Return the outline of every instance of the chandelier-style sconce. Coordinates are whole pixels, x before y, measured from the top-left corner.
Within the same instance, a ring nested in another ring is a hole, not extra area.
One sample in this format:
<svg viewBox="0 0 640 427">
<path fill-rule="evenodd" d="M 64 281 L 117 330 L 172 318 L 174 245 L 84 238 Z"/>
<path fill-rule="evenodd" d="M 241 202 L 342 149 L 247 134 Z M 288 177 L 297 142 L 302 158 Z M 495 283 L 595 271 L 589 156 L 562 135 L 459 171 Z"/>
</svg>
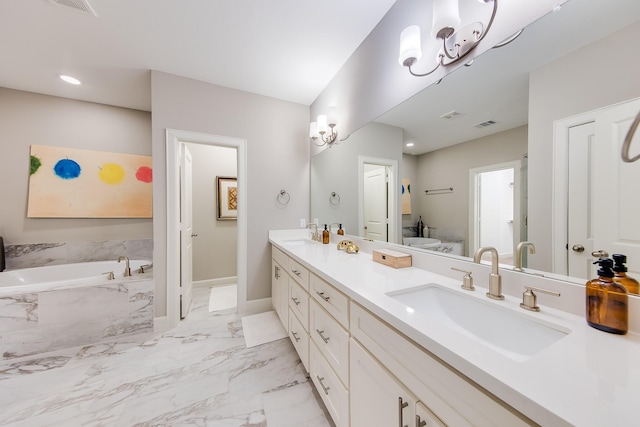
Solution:
<svg viewBox="0 0 640 427">
<path fill-rule="evenodd" d="M 459 14 L 458 0 L 433 0 L 433 17 L 432 36 L 442 42 L 442 47 L 436 57 L 436 66 L 430 71 L 422 74 L 414 72 L 412 68 L 420 59 L 422 55 L 420 29 L 416 24 L 404 29 L 401 34 L 399 63 L 407 68 L 412 75 L 419 77 L 430 75 L 440 67 L 450 65 L 462 59 L 478 45 L 490 29 L 496 14 L 498 0 L 477 0 L 481 3 L 493 3 L 493 9 L 488 23 L 474 22 L 459 28 L 461 22 Z"/>
<path fill-rule="evenodd" d="M 328 108 L 328 115 L 318 115 L 317 120 L 310 123 L 310 137 L 316 146 L 322 146 L 326 144 L 333 145 L 336 141 L 338 134 L 336 127 L 337 125 L 337 109 L 334 105 Z"/>
</svg>

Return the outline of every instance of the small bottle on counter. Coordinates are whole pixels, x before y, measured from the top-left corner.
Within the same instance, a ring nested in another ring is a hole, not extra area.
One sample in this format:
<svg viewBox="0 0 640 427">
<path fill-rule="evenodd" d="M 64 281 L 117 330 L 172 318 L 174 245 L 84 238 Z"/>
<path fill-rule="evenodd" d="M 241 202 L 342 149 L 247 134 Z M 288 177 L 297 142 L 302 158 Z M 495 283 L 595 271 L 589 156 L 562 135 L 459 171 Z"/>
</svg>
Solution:
<svg viewBox="0 0 640 427">
<path fill-rule="evenodd" d="M 342 227 L 342 224 L 339 224 L 339 228 L 337 232 L 338 235 L 344 235 L 344 231 Z"/>
<path fill-rule="evenodd" d="M 328 244 L 330 240 L 330 234 L 326 224 L 324 224 L 324 229 L 322 233 L 322 240 L 323 244 Z"/>
<path fill-rule="evenodd" d="M 639 282 L 635 279 L 627 275 L 626 273 L 628 269 L 625 265 L 627 261 L 626 255 L 620 254 L 613 254 L 612 257 L 615 264 L 613 268 L 614 274 L 613 280 L 618 283 L 624 286 L 627 290 L 629 294 L 640 294 L 640 286 Z"/>
<path fill-rule="evenodd" d="M 597 329 L 607 332 L 617 334 L 626 334 L 628 330 L 628 296 L 627 289 L 621 284 L 614 282 L 613 260 L 608 258 L 602 258 L 593 263 L 601 265 L 598 271 L 599 277 L 591 280 L 586 283 L 586 319 L 588 324 Z"/>
</svg>

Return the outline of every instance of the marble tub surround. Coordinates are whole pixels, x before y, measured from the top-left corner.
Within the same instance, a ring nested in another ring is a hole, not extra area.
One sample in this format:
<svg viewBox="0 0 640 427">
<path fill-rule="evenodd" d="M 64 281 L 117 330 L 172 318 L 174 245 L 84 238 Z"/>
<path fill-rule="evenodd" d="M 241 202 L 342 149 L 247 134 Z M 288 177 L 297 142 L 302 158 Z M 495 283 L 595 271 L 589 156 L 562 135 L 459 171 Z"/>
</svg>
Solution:
<svg viewBox="0 0 640 427">
<path fill-rule="evenodd" d="M 193 309 L 190 315 L 175 328 L 160 334 L 138 336 L 102 343 L 17 361 L 0 363 L 0 425 L 23 426 L 130 426 L 134 425 L 244 427 L 331 427 L 320 406 L 292 345 L 287 339 L 248 349 L 244 345 L 241 317 L 230 310 L 210 314 L 207 309 L 208 289 L 196 289 Z"/>
<path fill-rule="evenodd" d="M 18 286 L 12 295 L 0 295 L 0 349 L 2 349 L 2 359 L 9 359 L 102 341 L 107 338 L 153 331 L 153 304 L 154 282 L 150 273 L 102 283 L 98 285 L 50 290 L 20 294 Z"/>
<path fill-rule="evenodd" d="M 138 239 L 136 240 L 81 241 L 53 243 L 5 244 L 6 264 L 7 270 L 11 270 L 49 265 L 54 265 L 93 261 L 114 260 L 121 256 L 126 256 L 132 259 L 152 259 L 153 243 L 152 239 Z"/>
<path fill-rule="evenodd" d="M 336 250 L 335 245 L 309 244 L 291 245 L 287 241 L 306 238 L 297 230 L 270 231 L 269 239 L 271 243 L 395 329 L 513 408 L 540 425 L 574 425 L 585 426 L 618 425 L 637 425 L 636 400 L 640 393 L 640 341 L 638 316 L 640 305 L 637 298 L 630 298 L 630 333 L 624 336 L 608 334 L 589 327 L 584 319 L 585 301 L 584 287 L 571 282 L 519 273 L 502 268 L 504 301 L 494 301 L 485 297 L 491 265 L 474 263 L 455 257 L 446 257 L 435 253 L 363 240 L 354 236 L 344 236 L 360 246 L 360 253 L 352 256 Z M 429 315 L 407 309 L 406 305 L 390 297 L 387 293 L 416 287 L 434 282 L 447 290 L 504 310 L 512 311 L 516 316 L 539 323 L 554 325 L 570 333 L 528 357 L 517 359 L 462 333 L 445 319 L 434 321 Z M 386 247 L 412 254 L 413 267 L 393 269 L 372 261 L 372 250 Z M 560 298 L 538 294 L 539 313 L 528 312 L 519 308 L 525 284 L 562 293 Z M 460 289 L 463 274 L 451 270 L 451 266 L 473 272 L 475 292 L 467 292 Z"/>
</svg>

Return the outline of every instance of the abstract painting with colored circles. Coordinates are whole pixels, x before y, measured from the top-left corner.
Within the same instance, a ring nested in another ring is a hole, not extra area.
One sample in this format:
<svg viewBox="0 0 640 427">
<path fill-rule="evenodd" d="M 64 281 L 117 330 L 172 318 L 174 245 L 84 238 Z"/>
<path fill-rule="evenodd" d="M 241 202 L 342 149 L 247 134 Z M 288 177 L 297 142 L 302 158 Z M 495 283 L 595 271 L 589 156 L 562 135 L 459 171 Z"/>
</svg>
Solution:
<svg viewBox="0 0 640 427">
<path fill-rule="evenodd" d="M 29 194 L 27 216 L 33 218 L 152 218 L 152 157 L 148 156 L 38 145 L 31 145 L 30 154 Z"/>
</svg>

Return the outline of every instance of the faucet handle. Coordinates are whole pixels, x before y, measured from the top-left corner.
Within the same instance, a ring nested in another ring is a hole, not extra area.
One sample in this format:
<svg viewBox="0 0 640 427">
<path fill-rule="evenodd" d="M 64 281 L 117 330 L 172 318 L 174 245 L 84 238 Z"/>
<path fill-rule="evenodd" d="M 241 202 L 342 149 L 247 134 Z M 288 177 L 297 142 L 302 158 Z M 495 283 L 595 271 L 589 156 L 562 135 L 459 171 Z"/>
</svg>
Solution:
<svg viewBox="0 0 640 427">
<path fill-rule="evenodd" d="M 523 294 L 523 301 L 520 305 L 520 307 L 527 310 L 537 312 L 541 310 L 537 304 L 537 296 L 534 291 L 558 297 L 562 295 L 557 292 L 544 289 L 527 286 L 525 286 L 525 291 Z"/>
<path fill-rule="evenodd" d="M 107 280 L 114 280 L 115 278 L 114 272 L 112 271 L 108 272 L 106 272 L 102 273 L 102 274 L 107 276 Z"/>
<path fill-rule="evenodd" d="M 452 267 L 450 269 L 461 272 L 466 274 L 463 277 L 463 283 L 461 286 L 462 289 L 469 291 L 474 291 L 475 289 L 473 282 L 472 272 Z"/>
</svg>

